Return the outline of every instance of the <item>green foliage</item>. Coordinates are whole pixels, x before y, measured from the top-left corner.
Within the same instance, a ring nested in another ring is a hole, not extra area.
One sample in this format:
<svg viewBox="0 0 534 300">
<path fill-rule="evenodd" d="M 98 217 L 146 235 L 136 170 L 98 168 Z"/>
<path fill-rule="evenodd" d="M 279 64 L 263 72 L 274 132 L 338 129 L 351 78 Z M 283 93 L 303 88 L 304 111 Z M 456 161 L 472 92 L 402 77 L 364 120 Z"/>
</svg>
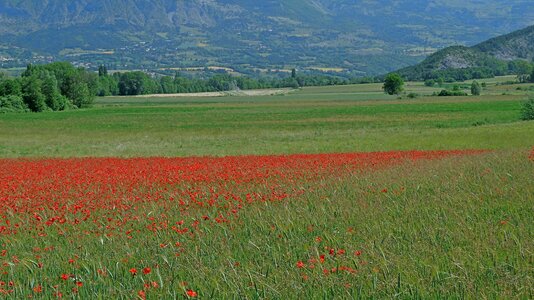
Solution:
<svg viewBox="0 0 534 300">
<path fill-rule="evenodd" d="M 66 96 L 62 95 L 58 87 L 58 84 L 55 76 L 49 75 L 43 80 L 42 88 L 42 92 L 45 97 L 45 101 L 48 107 L 54 111 L 58 111 L 65 110 L 73 106 L 72 104 Z"/>
<path fill-rule="evenodd" d="M 530 82 L 534 83 L 534 67 L 530 75 L 530 79 L 529 77 L 530 81 Z"/>
<path fill-rule="evenodd" d="M 481 91 L 482 89 L 479 83 L 476 80 L 472 82 L 471 89 L 471 94 L 477 96 L 481 94 Z"/>
<path fill-rule="evenodd" d="M 410 93 L 408 93 L 407 96 L 408 98 L 413 99 L 418 98 L 419 96 L 419 94 L 412 92 Z"/>
<path fill-rule="evenodd" d="M 450 91 L 450 90 L 443 89 L 438 93 L 434 93 L 434 95 L 441 96 L 467 96 L 467 93 L 464 92 L 458 89 L 459 90 L 454 90 Z"/>
<path fill-rule="evenodd" d="M 118 80 L 119 79 L 115 76 L 103 75 L 98 77 L 98 88 L 97 95 L 100 96 L 104 96 L 119 95 Z"/>
<path fill-rule="evenodd" d="M 404 81 L 402 77 L 399 74 L 395 73 L 390 73 L 385 77 L 383 88 L 385 92 L 386 93 L 390 95 L 399 94 L 403 91 Z"/>
<path fill-rule="evenodd" d="M 282 78 L 263 78 L 257 79 L 241 76 L 237 77 L 226 74 L 217 74 L 207 79 L 191 78 L 183 77 L 178 74 L 173 77 L 168 76 L 152 77 L 143 72 L 133 72 L 115 73 L 113 76 L 105 75 L 98 77 L 98 90 L 97 94 L 101 96 L 118 95 L 141 95 L 163 93 L 163 94 L 184 93 L 213 92 L 227 91 L 240 89 L 241 90 L 277 88 L 297 88 L 305 86 L 343 85 L 353 83 L 372 82 L 373 80 L 369 78 L 358 81 L 350 81 L 338 77 L 328 76 L 289 76 Z"/>
<path fill-rule="evenodd" d="M 0 113 L 11 112 L 24 112 L 28 111 L 28 107 L 27 106 L 24 102 L 21 96 L 17 95 L 8 95 L 6 96 L 0 96 Z"/>
<path fill-rule="evenodd" d="M 108 75 L 108 71 L 106 66 L 104 65 L 100 65 L 98 69 L 98 73 L 99 77 L 106 76 Z"/>
<path fill-rule="evenodd" d="M 37 66 L 29 65 L 26 70 L 22 75 L 23 78 L 38 78 L 40 81 L 40 86 L 35 88 L 36 91 L 42 89 L 41 92 L 46 99 L 45 103 L 48 108 L 54 110 L 63 110 L 72 107 L 90 107 L 98 91 L 99 83 L 97 75 L 89 72 L 81 68 L 75 68 L 70 63 L 62 62 L 57 62 L 49 64 Z M 42 111 L 42 109 L 33 105 L 28 105 L 32 111 Z M 33 79 L 31 82 L 36 83 Z"/>
<path fill-rule="evenodd" d="M 22 90 L 22 97 L 24 102 L 32 112 L 39 112 L 46 111 L 48 108 L 46 103 L 46 99 L 42 92 L 42 81 L 35 76 L 34 75 L 24 78 Z"/>
<path fill-rule="evenodd" d="M 10 95 L 21 96 L 22 92 L 20 80 L 16 79 L 5 79 L 2 81 L 0 81 L 0 96 L 5 96 Z"/>
<path fill-rule="evenodd" d="M 66 97 L 71 101 L 73 105 L 79 108 L 91 106 L 94 96 L 91 92 L 89 88 L 88 84 L 75 77 L 69 77 L 65 82 L 65 88 L 64 92 Z"/>
<path fill-rule="evenodd" d="M 97 92 L 99 91 L 100 83 L 99 79 L 96 75 L 81 68 L 74 68 L 70 63 L 58 62 L 45 65 L 28 65 L 21 78 L 9 79 L 0 80 L 0 96 L 21 96 L 28 109 L 35 112 L 39 112 L 49 110 L 57 111 L 75 107 L 87 107 L 91 105 Z"/>
<path fill-rule="evenodd" d="M 528 62 L 524 60 L 513 60 L 508 63 L 510 73 L 512 74 L 519 75 L 527 75 L 531 73 L 533 69 L 532 65 Z"/>
<path fill-rule="evenodd" d="M 436 83 L 437 82 L 433 79 L 427 79 L 428 80 L 425 80 L 424 84 L 426 85 L 424 86 L 433 87 Z"/>
<path fill-rule="evenodd" d="M 521 115 L 521 119 L 524 120 L 534 120 L 534 97 L 530 97 L 530 99 L 526 101 L 522 104 Z"/>
<path fill-rule="evenodd" d="M 154 94 L 159 92 L 159 89 L 154 80 L 153 80 L 144 72 L 137 71 L 135 72 L 130 72 L 118 74 L 118 89 L 120 95 L 137 95 Z"/>
</svg>

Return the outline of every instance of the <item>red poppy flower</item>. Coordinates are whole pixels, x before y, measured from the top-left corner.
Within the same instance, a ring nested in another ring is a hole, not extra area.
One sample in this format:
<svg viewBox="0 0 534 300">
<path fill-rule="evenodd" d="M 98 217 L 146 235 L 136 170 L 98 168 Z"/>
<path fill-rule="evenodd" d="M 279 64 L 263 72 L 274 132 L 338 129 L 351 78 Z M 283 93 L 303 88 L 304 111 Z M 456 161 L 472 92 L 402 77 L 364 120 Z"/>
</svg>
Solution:
<svg viewBox="0 0 534 300">
<path fill-rule="evenodd" d="M 198 296 L 197 292 L 194 291 L 190 289 L 191 290 L 187 290 L 186 292 L 187 296 L 193 298 Z"/>
</svg>

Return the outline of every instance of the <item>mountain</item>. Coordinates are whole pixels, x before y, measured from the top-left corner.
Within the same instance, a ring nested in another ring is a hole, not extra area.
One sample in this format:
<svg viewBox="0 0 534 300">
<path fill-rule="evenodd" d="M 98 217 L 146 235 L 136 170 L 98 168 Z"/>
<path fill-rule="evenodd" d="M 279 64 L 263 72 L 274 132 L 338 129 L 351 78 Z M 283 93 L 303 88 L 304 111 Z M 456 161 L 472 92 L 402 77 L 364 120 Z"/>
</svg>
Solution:
<svg viewBox="0 0 534 300">
<path fill-rule="evenodd" d="M 405 68 L 398 71 L 405 78 L 411 80 L 416 80 L 435 79 L 440 77 L 452 80 L 464 80 L 489 76 L 520 73 L 521 68 L 525 69 L 525 63 L 529 63 L 534 62 L 534 25 L 529 27 L 504 35 L 491 39 L 471 47 L 459 46 L 452 46 L 441 50 L 431 55 L 418 65 Z"/>
<path fill-rule="evenodd" d="M 456 44 L 471 45 L 484 40 L 534 23 L 534 7 L 529 0 L 446 0 L 374 0 L 149 0 L 0 0 L 0 67 L 11 67 L 23 65 L 29 62 L 46 62 L 54 60 L 65 60 L 91 68 L 103 63 L 115 69 L 143 69 L 158 70 L 167 68 L 208 67 L 244 73 L 254 73 L 293 68 L 345 73 L 355 75 L 371 75 L 383 73 L 416 63 L 437 49 Z"/>
</svg>

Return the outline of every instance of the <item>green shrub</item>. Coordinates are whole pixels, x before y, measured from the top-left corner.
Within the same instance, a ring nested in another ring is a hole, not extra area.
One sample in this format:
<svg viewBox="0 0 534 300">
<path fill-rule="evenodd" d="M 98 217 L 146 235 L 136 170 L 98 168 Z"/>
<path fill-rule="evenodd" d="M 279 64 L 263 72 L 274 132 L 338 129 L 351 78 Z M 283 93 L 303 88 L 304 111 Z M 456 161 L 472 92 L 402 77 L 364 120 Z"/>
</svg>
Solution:
<svg viewBox="0 0 534 300">
<path fill-rule="evenodd" d="M 443 89 L 440 93 L 433 95 L 442 96 L 467 96 L 467 93 L 466 93 L 462 91 L 457 91 L 453 90 L 453 91 Z"/>
<path fill-rule="evenodd" d="M 24 102 L 21 96 L 13 95 L 7 95 L 9 96 L 4 96 L 0 97 L 0 113 L 11 112 L 24 112 L 28 111 L 28 108 Z"/>
<path fill-rule="evenodd" d="M 408 94 L 407 93 L 407 97 L 411 99 L 415 99 L 415 98 L 419 97 L 419 94 L 412 92 Z"/>
<path fill-rule="evenodd" d="M 472 82 L 471 89 L 471 94 L 477 96 L 481 94 L 481 89 L 482 89 L 479 83 L 476 80 Z"/>
<path fill-rule="evenodd" d="M 534 97 L 531 97 L 529 100 L 523 103 L 521 111 L 521 119 L 524 120 L 534 120 Z"/>
<path fill-rule="evenodd" d="M 386 76 L 383 87 L 384 91 L 388 94 L 391 95 L 397 94 L 396 95 L 400 94 L 403 90 L 404 82 L 403 78 L 398 74 L 396 73 L 391 73 Z"/>
</svg>

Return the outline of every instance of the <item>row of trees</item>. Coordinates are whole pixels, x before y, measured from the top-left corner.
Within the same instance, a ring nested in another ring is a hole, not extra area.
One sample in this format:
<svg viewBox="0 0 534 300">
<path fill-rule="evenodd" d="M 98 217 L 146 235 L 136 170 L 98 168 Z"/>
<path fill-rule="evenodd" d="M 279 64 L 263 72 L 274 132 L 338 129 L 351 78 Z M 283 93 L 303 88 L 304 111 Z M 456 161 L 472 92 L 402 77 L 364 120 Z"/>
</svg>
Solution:
<svg viewBox="0 0 534 300">
<path fill-rule="evenodd" d="M 97 75 L 83 69 L 74 67 L 68 63 L 52 63 L 52 64 L 37 66 L 29 65 L 19 78 L 0 78 L 0 111 L 31 111 L 38 112 L 50 110 L 57 111 L 72 108 L 89 106 L 92 102 L 98 85 Z"/>
<path fill-rule="evenodd" d="M 191 78 L 180 76 L 179 72 L 172 76 L 151 76 L 141 71 L 109 74 L 105 66 L 100 66 L 98 74 L 99 87 L 97 95 L 101 96 L 120 95 L 170 94 L 179 93 L 214 92 L 227 91 L 241 89 L 241 90 L 275 88 L 297 88 L 307 86 L 341 85 L 351 83 L 351 81 L 341 78 L 329 76 L 304 76 L 298 75 L 294 69 L 290 76 L 283 78 L 263 78 L 257 79 L 246 77 L 238 77 L 227 74 L 219 74 L 207 79 Z"/>
<path fill-rule="evenodd" d="M 19 78 L 8 78 L 0 73 L 0 112 L 13 111 L 31 111 L 38 112 L 51 110 L 56 111 L 90 106 L 96 96 L 125 95 L 133 95 L 208 92 L 271 88 L 296 88 L 308 86 L 338 85 L 355 83 L 349 80 L 330 76 L 300 76 L 295 70 L 285 78 L 267 78 L 257 79 L 245 77 L 236 77 L 226 74 L 219 74 L 207 79 L 181 77 L 178 73 L 174 76 L 150 76 L 146 73 L 140 71 L 109 74 L 105 66 L 101 66 L 97 73 L 88 71 L 82 68 L 76 68 L 69 63 L 63 62 L 58 62 L 40 66 L 29 65 Z"/>
<path fill-rule="evenodd" d="M 397 73 L 389 73 L 385 78 L 383 88 L 384 92 L 390 95 L 398 95 L 403 92 L 404 88 L 404 80 L 402 76 Z M 437 96 L 466 96 L 468 93 L 463 92 L 458 85 L 455 85 L 452 91 L 444 89 L 439 93 L 433 93 Z M 471 83 L 470 91 L 471 89 L 471 94 L 477 96 L 481 94 L 482 89 L 482 85 L 475 80 Z"/>
</svg>

